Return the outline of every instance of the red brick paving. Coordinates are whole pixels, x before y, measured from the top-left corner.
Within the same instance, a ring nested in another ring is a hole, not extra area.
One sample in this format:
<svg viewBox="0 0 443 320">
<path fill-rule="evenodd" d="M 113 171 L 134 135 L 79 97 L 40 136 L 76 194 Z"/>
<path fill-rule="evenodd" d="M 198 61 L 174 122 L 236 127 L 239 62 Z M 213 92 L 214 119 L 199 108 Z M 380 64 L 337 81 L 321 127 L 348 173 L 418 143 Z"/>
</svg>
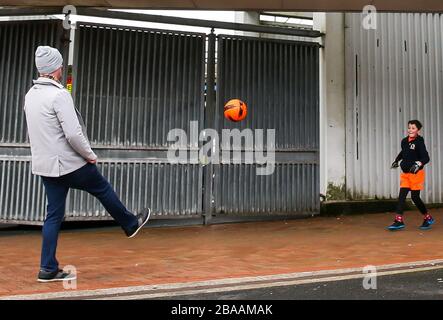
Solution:
<svg viewBox="0 0 443 320">
<path fill-rule="evenodd" d="M 421 231 L 416 227 L 422 222 L 419 212 L 406 212 L 407 230 L 389 233 L 385 228 L 393 219 L 393 214 L 373 214 L 339 217 L 319 217 L 300 220 L 184 227 L 144 228 L 136 238 L 127 239 L 119 228 L 110 228 L 76 231 L 63 231 L 59 238 L 58 257 L 61 266 L 74 265 L 78 272 L 78 290 L 93 289 L 181 282 L 321 270 L 418 261 L 443 258 L 443 227 L 440 223 L 442 210 L 430 210 L 438 221 L 431 231 Z M 13 234 L 7 231 L 0 231 L 0 296 L 9 295 L 63 291 L 62 283 L 42 284 L 35 281 L 39 264 L 41 237 L 40 232 L 29 232 L 22 234 Z"/>
</svg>

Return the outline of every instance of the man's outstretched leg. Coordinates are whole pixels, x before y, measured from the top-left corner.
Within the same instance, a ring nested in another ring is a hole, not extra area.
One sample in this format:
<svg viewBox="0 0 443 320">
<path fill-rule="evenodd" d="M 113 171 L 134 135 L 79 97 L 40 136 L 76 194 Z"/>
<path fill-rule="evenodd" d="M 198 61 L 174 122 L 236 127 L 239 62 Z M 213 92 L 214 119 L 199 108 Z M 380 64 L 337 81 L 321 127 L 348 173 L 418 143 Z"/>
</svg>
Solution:
<svg viewBox="0 0 443 320">
<path fill-rule="evenodd" d="M 128 237 L 132 237 L 136 235 L 139 230 L 145 225 L 150 216 L 150 209 L 145 209 L 137 215 L 132 214 L 121 202 L 110 184 L 99 171 L 95 164 L 89 163 L 76 171 L 66 176 L 70 187 L 86 191 L 96 197 L 100 201 L 107 211 L 120 225 Z"/>
</svg>

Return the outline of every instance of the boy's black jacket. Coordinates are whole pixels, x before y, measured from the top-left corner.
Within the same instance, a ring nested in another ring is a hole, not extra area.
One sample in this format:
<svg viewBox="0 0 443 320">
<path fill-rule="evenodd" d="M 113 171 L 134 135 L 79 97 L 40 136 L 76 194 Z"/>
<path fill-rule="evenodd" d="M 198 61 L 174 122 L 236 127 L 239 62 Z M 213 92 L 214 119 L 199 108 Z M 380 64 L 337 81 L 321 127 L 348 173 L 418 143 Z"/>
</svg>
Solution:
<svg viewBox="0 0 443 320">
<path fill-rule="evenodd" d="M 427 164 L 430 160 L 430 158 L 425 145 L 423 137 L 417 136 L 415 139 L 409 142 L 406 136 L 401 142 L 401 150 L 399 154 L 395 160 L 397 162 L 402 161 L 400 165 L 403 172 L 408 173 L 411 167 L 414 165 L 415 161 L 419 161 L 423 164 L 420 169 L 421 171 L 426 163 Z"/>
</svg>

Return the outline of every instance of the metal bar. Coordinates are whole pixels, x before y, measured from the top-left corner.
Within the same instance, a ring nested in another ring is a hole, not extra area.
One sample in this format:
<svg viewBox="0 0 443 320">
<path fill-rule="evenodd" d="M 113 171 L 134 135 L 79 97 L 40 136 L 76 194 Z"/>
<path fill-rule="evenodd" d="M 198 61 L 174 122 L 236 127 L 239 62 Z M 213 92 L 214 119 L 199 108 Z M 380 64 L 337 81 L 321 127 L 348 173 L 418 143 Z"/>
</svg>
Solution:
<svg viewBox="0 0 443 320">
<path fill-rule="evenodd" d="M 216 37 L 212 29 L 210 34 L 208 36 L 208 51 L 207 74 L 207 86 L 206 84 L 207 91 L 206 102 L 205 123 L 210 125 L 211 128 L 215 124 L 215 112 L 216 106 L 214 86 L 215 88 L 215 53 L 216 45 L 215 47 Z M 214 204 L 212 200 L 213 196 L 213 180 L 214 166 L 212 163 L 205 166 L 203 184 L 204 195 L 203 193 L 203 207 L 204 223 L 209 224 L 212 218 L 212 214 L 214 209 Z"/>
<path fill-rule="evenodd" d="M 111 23 L 82 21 L 79 15 L 77 23 L 77 28 L 82 27 L 97 27 L 107 29 L 121 30 L 130 31 L 144 31 L 157 34 L 163 34 L 161 33 L 172 35 L 180 35 L 199 36 L 203 37 L 206 36 L 206 33 L 202 32 L 185 31 L 181 30 L 176 30 L 156 28 L 135 26 L 131 26 L 115 24 Z M 3 23 L 12 23 L 15 21 L 4 21 Z M 313 43 L 312 41 L 307 43 Z"/>
<path fill-rule="evenodd" d="M 182 25 L 222 29 L 228 29 L 253 32 L 285 35 L 317 38 L 323 35 L 321 32 L 314 30 L 303 30 L 291 28 L 275 27 L 258 25 L 235 23 L 229 22 L 213 21 L 198 19 L 165 16 L 157 15 L 111 11 L 103 9 L 78 7 L 77 12 L 78 15 L 94 16 L 98 17 L 140 21 L 169 24 Z"/>
<path fill-rule="evenodd" d="M 291 18 L 303 20 L 314 20 L 312 19 L 314 18 L 301 15 L 292 15 L 280 13 L 275 13 L 267 11 L 264 11 L 260 12 L 260 15 L 276 17 Z"/>
<path fill-rule="evenodd" d="M 63 14 L 63 7 L 49 7 L 45 8 L 27 7 L 21 8 L 15 7 L 17 8 L 4 8 L 0 9 L 0 16 L 25 16 L 44 15 L 48 15 Z"/>
</svg>

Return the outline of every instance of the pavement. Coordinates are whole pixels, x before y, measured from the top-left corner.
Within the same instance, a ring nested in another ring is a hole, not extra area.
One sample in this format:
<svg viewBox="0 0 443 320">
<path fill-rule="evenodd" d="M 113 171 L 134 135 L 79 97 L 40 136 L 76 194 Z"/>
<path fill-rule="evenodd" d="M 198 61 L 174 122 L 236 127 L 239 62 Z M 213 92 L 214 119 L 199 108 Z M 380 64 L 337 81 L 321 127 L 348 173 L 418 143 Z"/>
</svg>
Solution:
<svg viewBox="0 0 443 320">
<path fill-rule="evenodd" d="M 346 272 L 355 272 L 368 265 L 382 266 L 399 264 L 405 266 L 436 261 L 443 266 L 443 228 L 440 224 L 443 210 L 433 209 L 429 211 L 436 219 L 436 223 L 431 230 L 425 231 L 417 229 L 421 222 L 421 215 L 416 211 L 405 212 L 406 230 L 391 232 L 385 229 L 393 220 L 393 214 L 366 214 L 335 217 L 318 217 L 296 220 L 265 222 L 256 222 L 199 226 L 153 228 L 145 227 L 134 239 L 127 239 L 119 227 L 110 227 L 61 231 L 57 256 L 61 267 L 68 265 L 74 266 L 77 272 L 76 290 L 66 290 L 61 283 L 38 283 L 36 279 L 39 263 L 41 239 L 40 231 L 0 231 L 0 298 L 10 298 L 19 294 L 21 298 L 32 297 L 67 298 L 118 295 L 122 292 L 130 292 L 185 287 L 189 289 L 196 286 L 202 288 L 212 282 L 217 283 L 267 281 L 272 286 L 273 277 L 294 279 L 309 272 L 311 276 Z"/>
</svg>

